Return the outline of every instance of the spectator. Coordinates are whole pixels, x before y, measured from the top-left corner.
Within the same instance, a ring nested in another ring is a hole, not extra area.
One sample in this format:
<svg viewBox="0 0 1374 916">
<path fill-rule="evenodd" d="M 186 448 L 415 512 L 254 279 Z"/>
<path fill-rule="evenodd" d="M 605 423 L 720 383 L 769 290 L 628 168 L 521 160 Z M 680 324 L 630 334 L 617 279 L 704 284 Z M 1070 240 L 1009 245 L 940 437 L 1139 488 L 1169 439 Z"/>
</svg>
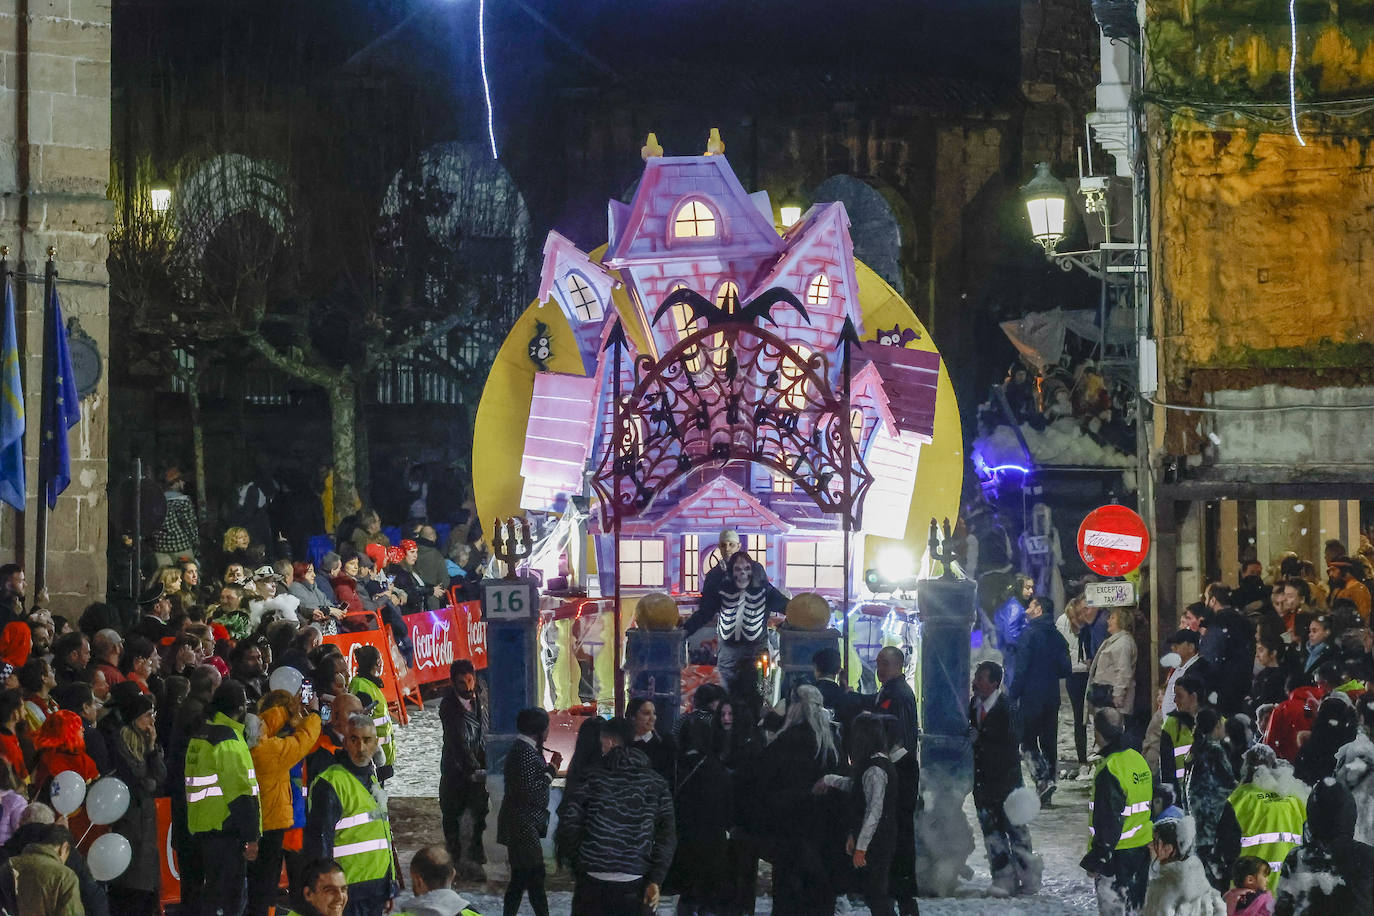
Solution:
<svg viewBox="0 0 1374 916">
<path fill-rule="evenodd" d="M 1358 732 L 1354 738 L 1337 752 L 1335 779 L 1350 790 L 1356 803 L 1357 817 L 1354 837 L 1360 842 L 1374 845 L 1374 743 L 1369 736 L 1369 730 L 1374 724 L 1374 703 L 1366 700 L 1359 704 L 1360 716 L 1365 727 Z"/>
<path fill-rule="evenodd" d="M 315 625 L 323 635 L 335 635 L 338 631 L 338 622 L 346 612 L 341 608 L 336 606 L 332 595 L 327 595 L 320 587 L 320 580 L 313 564 L 305 562 L 297 562 L 293 568 L 293 578 L 288 587 L 289 593 L 300 601 L 299 616 Z"/>
<path fill-rule="evenodd" d="M 208 616 L 210 621 L 223 627 L 231 639 L 236 641 L 247 639 L 252 631 L 252 623 L 250 614 L 246 606 L 247 594 L 240 584 L 226 582 L 219 590 L 219 603 L 209 609 Z"/>
<path fill-rule="evenodd" d="M 101 775 L 108 775 L 114 771 L 114 758 L 105 737 L 97 726 L 100 707 L 90 686 L 84 683 L 72 683 L 57 687 L 52 694 L 60 709 L 74 713 L 82 719 L 85 748 Z"/>
<path fill-rule="evenodd" d="M 125 642 L 120 668 L 124 680 L 136 684 L 140 691 L 150 696 L 153 694 L 151 679 L 156 673 L 160 665 L 160 658 L 155 645 L 150 639 L 140 635 L 133 635 Z"/>
<path fill-rule="evenodd" d="M 507 847 L 511 873 L 503 903 L 503 916 L 515 916 L 524 895 L 528 893 L 535 916 L 548 916 L 549 912 L 545 888 L 545 869 L 541 841 L 548 829 L 550 784 L 562 762 L 561 755 L 555 750 L 546 764 L 543 749 L 549 730 L 549 715 L 541 708 L 522 709 L 517 715 L 516 724 L 519 736 L 507 754 L 504 765 L 504 798 L 497 822 L 497 842 Z"/>
<path fill-rule="evenodd" d="M 1072 669 L 1067 643 L 1054 625 L 1053 604 L 1047 596 L 1032 597 L 1025 613 L 1026 622 L 1016 645 L 1015 657 L 1020 670 L 1017 678 L 1008 688 L 1009 698 L 1019 707 L 1023 741 L 1022 747 L 1029 760 L 1038 795 L 1043 805 L 1048 803 L 1056 788 L 1058 727 L 1060 700 L 1060 681 L 1070 676 Z"/>
<path fill-rule="evenodd" d="M 261 835 L 261 818 L 258 785 L 250 752 L 244 740 L 244 723 L 247 713 L 247 697 L 242 684 L 228 679 L 215 692 L 208 710 L 210 718 L 187 746 L 185 770 L 188 831 L 199 846 L 193 872 L 183 860 L 181 867 L 183 887 L 189 879 L 201 897 L 203 911 L 240 914 L 246 902 L 246 864 L 257 857 Z"/>
<path fill-rule="evenodd" d="M 82 633 L 78 631 L 64 634 L 53 643 L 53 664 L 57 685 L 77 682 L 88 682 L 85 671 L 91 659 L 91 647 L 89 639 Z"/>
<path fill-rule="evenodd" d="M 1087 752 L 1087 733 L 1084 709 L 1088 679 L 1088 672 L 1092 654 L 1090 621 L 1098 611 L 1087 606 L 1083 598 L 1079 596 L 1071 601 L 1056 621 L 1056 627 L 1068 646 L 1072 669 L 1066 681 L 1066 691 L 1071 702 L 1074 741 L 1078 768 L 1077 779 L 1086 780 L 1090 774 Z"/>
<path fill-rule="evenodd" d="M 371 717 L 365 713 L 350 718 L 344 750 L 336 756 L 334 764 L 313 777 L 303 840 L 303 853 L 307 859 L 335 858 L 343 868 L 348 885 L 349 913 L 355 916 L 381 916 L 393 896 L 395 878 L 391 829 L 386 815 L 385 795 L 380 786 L 374 761 L 378 748 L 377 728 Z"/>
<path fill-rule="evenodd" d="M 75 713 L 56 709 L 47 719 L 34 737 L 36 756 L 33 777 L 36 798 L 47 802 L 53 777 L 62 772 L 70 770 L 76 771 L 86 783 L 98 778 L 99 772 L 94 762 L 86 752 L 81 717 Z"/>
<path fill-rule="evenodd" d="M 104 676 L 108 686 L 111 687 L 123 681 L 123 675 L 119 668 L 119 662 L 123 649 L 123 638 L 114 629 L 101 629 L 92 637 L 90 670 L 99 670 Z"/>
<path fill-rule="evenodd" d="M 583 790 L 567 804 L 558 830 L 567 837 L 566 847 L 573 851 L 576 863 L 572 916 L 640 916 L 644 907 L 657 908 L 661 884 L 665 878 L 676 846 L 672 796 L 666 781 L 650 767 L 647 757 L 632 746 L 632 728 L 625 719 L 614 719 L 603 729 L 602 742 L 607 747 L 604 766 L 590 775 Z"/>
<path fill-rule="evenodd" d="M 1131 608 L 1119 607 L 1112 609 L 1108 622 L 1109 635 L 1095 653 L 1089 672 L 1089 689 L 1086 713 L 1105 708 L 1114 708 L 1129 716 L 1133 710 L 1135 689 L 1136 645 L 1132 635 L 1134 616 Z M 1136 854 L 1134 858 L 1149 859 L 1142 854 Z"/>
<path fill-rule="evenodd" d="M 432 845 L 420 849 L 412 859 L 410 872 L 412 893 L 404 894 L 397 898 L 395 912 L 402 913 L 413 913 L 419 916 L 478 916 L 475 911 L 468 908 L 468 902 L 450 887 L 456 874 L 453 863 L 446 849 L 441 845 Z"/>
<path fill-rule="evenodd" d="M 263 566 L 254 571 L 253 583 L 254 597 L 250 598 L 249 605 L 250 619 L 254 628 L 259 627 L 264 620 L 277 619 L 283 620 L 293 625 L 300 625 L 297 611 L 300 606 L 300 599 L 289 593 L 286 577 L 271 566 Z"/>
<path fill-rule="evenodd" d="M 9 866 L 14 872 L 18 911 L 26 916 L 84 916 L 85 912 L 81 899 L 76 875 L 66 864 L 74 844 L 72 834 L 64 827 L 51 823 L 34 832 L 34 838 L 24 848 L 21 854 L 10 859 Z"/>
<path fill-rule="evenodd" d="M 318 859 L 308 863 L 302 871 L 299 885 L 293 895 L 293 909 L 295 916 L 344 916 L 348 901 L 348 885 L 341 865 L 333 859 Z"/>
<path fill-rule="evenodd" d="M 1202 863 L 1194 853 L 1195 822 L 1191 816 L 1185 816 L 1180 820 L 1163 820 L 1155 823 L 1149 849 L 1158 863 L 1158 873 L 1150 883 L 1146 893 L 1142 916 L 1173 916 L 1180 913 L 1196 914 L 1200 916 L 1225 916 L 1226 908 L 1220 893 L 1208 883 Z"/>
<path fill-rule="evenodd" d="M 630 721 L 634 730 L 633 745 L 647 756 L 651 766 L 673 785 L 674 778 L 675 752 L 671 739 L 660 734 L 656 729 L 657 715 L 656 708 L 652 701 L 644 697 L 634 697 L 626 704 L 626 718 Z"/>
<path fill-rule="evenodd" d="M 1197 678 L 1185 677 L 1174 684 L 1175 708 L 1164 720 L 1160 733 L 1158 777 L 1160 781 L 1172 786 L 1177 794 L 1182 797 L 1180 790 L 1190 761 L 1194 734 L 1195 718 L 1200 706 L 1203 685 Z"/>
<path fill-rule="evenodd" d="M 1303 665 L 1303 671 L 1310 675 L 1314 674 L 1320 666 L 1335 659 L 1337 653 L 1334 643 L 1332 621 L 1329 616 L 1323 615 L 1313 619 L 1309 627 L 1307 655 Z"/>
<path fill-rule="evenodd" d="M 1254 658 L 1255 626 L 1233 604 L 1229 587 L 1219 582 L 1208 586 L 1206 596 L 1208 613 L 1204 621 L 1204 632 L 1198 649 L 1208 666 L 1208 672 L 1214 682 L 1209 685 L 1216 694 L 1215 704 L 1223 715 L 1233 715 L 1241 710 L 1245 693 L 1251 677 Z"/>
<path fill-rule="evenodd" d="M 969 712 L 969 727 L 973 745 L 974 781 L 974 804 L 984 841 L 992 879 L 988 894 L 1001 897 L 1038 892 L 1039 874 L 1028 827 L 1010 822 L 1004 807 L 1010 793 L 1022 785 L 1021 762 L 1017 747 L 1010 702 L 1002 691 L 1002 670 L 995 662 L 984 661 L 975 670 Z"/>
<path fill-rule="evenodd" d="M 1335 601 L 1344 599 L 1353 602 L 1361 619 L 1368 625 L 1370 620 L 1371 606 L 1371 594 L 1368 588 L 1360 579 L 1361 565 L 1347 555 L 1327 559 L 1327 573 L 1332 584 L 1332 588 L 1328 598 L 1328 606 L 1334 607 Z"/>
<path fill-rule="evenodd" d="M 1356 713 L 1349 698 L 1339 691 L 1332 691 L 1322 702 L 1312 723 L 1308 737 L 1303 743 L 1294 762 L 1295 776 L 1310 785 L 1333 775 L 1336 767 L 1336 757 L 1339 750 L 1355 738 L 1358 728 Z"/>
<path fill-rule="evenodd" d="M 1262 704 L 1275 704 L 1282 701 L 1287 695 L 1284 687 L 1288 669 L 1282 664 L 1283 644 L 1280 640 L 1266 637 L 1257 640 L 1255 652 L 1255 663 L 1256 670 L 1253 676 L 1248 705 L 1251 710 Z"/>
<path fill-rule="evenodd" d="M 246 916 L 266 916 L 275 900 L 283 858 L 283 841 L 287 830 L 295 826 L 295 799 L 297 788 L 291 772 L 316 745 L 321 733 L 321 721 L 312 701 L 311 708 L 303 709 L 297 697 L 283 690 L 272 690 L 260 701 L 257 712 L 261 725 L 260 736 L 250 752 L 259 783 L 262 815 L 262 835 L 257 858 L 249 864 L 247 871 L 248 886 Z"/>
<path fill-rule="evenodd" d="M 1223 723 L 1218 711 L 1209 706 L 1198 710 L 1191 752 L 1191 762 L 1183 786 L 1183 797 L 1196 825 L 1195 847 L 1213 886 L 1219 889 L 1225 888 L 1229 874 L 1215 854 L 1217 826 L 1237 781 L 1228 752 L 1222 741 Z"/>
<path fill-rule="evenodd" d="M 1124 716 L 1118 708 L 1105 707 L 1094 713 L 1094 726 L 1101 759 L 1093 778 L 1089 850 L 1079 865 L 1094 879 L 1099 912 L 1108 913 L 1137 911 L 1144 903 L 1149 865 L 1148 845 L 1153 836 L 1149 813 L 1153 782 L 1144 758 L 1126 743 Z"/>
<path fill-rule="evenodd" d="M 1268 863 L 1256 856 L 1243 856 L 1235 861 L 1230 874 L 1232 886 L 1223 896 L 1226 907 L 1227 916 L 1272 916 L 1275 903 L 1273 896 L 1268 889 L 1268 877 L 1272 870 Z"/>
<path fill-rule="evenodd" d="M 160 579 L 154 579 L 140 594 L 138 601 L 142 615 L 134 632 L 156 644 L 169 634 L 167 625 L 171 612 L 171 602 Z"/>
<path fill-rule="evenodd" d="M 29 782 L 29 772 L 26 760 L 26 746 L 31 750 L 31 734 L 23 715 L 23 701 L 18 692 L 13 690 L 0 690 L 0 755 L 9 763 L 21 785 L 27 786 Z"/>
<path fill-rule="evenodd" d="M 1207 664 L 1199 654 L 1200 637 L 1195 631 L 1185 628 L 1175 632 L 1168 642 L 1170 652 L 1178 656 L 1180 663 L 1173 668 L 1164 686 L 1160 712 L 1164 717 L 1173 712 L 1175 708 L 1175 696 L 1174 687 L 1180 679 L 1190 676 L 1205 684 L 1208 669 Z"/>
<path fill-rule="evenodd" d="M 1286 684 L 1291 690 L 1287 698 L 1277 705 L 1270 714 L 1263 741 L 1275 751 L 1278 758 L 1291 763 L 1296 760 L 1299 748 L 1298 735 L 1308 730 L 1327 691 L 1320 687 L 1304 683 L 1304 675 L 1299 672 L 1292 672 Z"/>
<path fill-rule="evenodd" d="M 125 871 L 111 882 L 109 893 L 114 910 L 122 916 L 159 916 L 161 909 L 161 847 L 155 798 L 166 780 L 166 767 L 154 724 L 155 707 L 150 698 L 139 694 L 117 711 L 106 715 L 117 715 L 121 723 L 113 747 L 115 766 L 114 775 L 125 783 L 129 790 L 130 804 L 124 815 L 112 825 L 112 830 L 129 840 L 133 857 Z"/>
<path fill-rule="evenodd" d="M 1267 862 L 1282 862 L 1289 852 L 1301 842 L 1307 817 L 1305 803 L 1310 789 L 1294 777 L 1290 766 L 1276 757 L 1272 749 L 1264 745 L 1257 745 L 1246 751 L 1240 783 L 1228 798 L 1217 828 L 1216 854 L 1219 866 L 1212 870 L 1219 873 L 1243 853 L 1260 857 Z M 1269 880 L 1269 890 L 1274 890 L 1279 880 L 1279 873 L 1274 871 Z"/>
<path fill-rule="evenodd" d="M 358 514 L 358 523 L 349 537 L 351 544 L 361 553 L 371 544 L 381 545 L 384 549 L 391 546 L 389 538 L 382 530 L 380 515 L 374 509 L 365 508 Z"/>
<path fill-rule="evenodd" d="M 256 705 L 269 690 L 269 682 L 263 648 L 261 644 L 255 640 L 243 640 L 236 645 L 229 656 L 232 677 L 244 687 L 249 703 Z"/>
<path fill-rule="evenodd" d="M 51 697 L 50 692 L 56 685 L 56 678 L 51 664 L 40 657 L 32 657 L 18 670 L 19 682 L 23 691 L 25 720 L 31 731 L 37 732 L 51 714 L 57 711 L 58 705 Z"/>
<path fill-rule="evenodd" d="M 443 731 L 443 743 L 440 767 L 439 799 L 445 843 L 462 877 L 478 880 L 484 879 L 486 858 L 482 839 L 489 810 L 489 799 L 486 782 L 486 738 L 489 730 L 488 709 L 472 661 L 460 659 L 450 665 L 450 690 L 444 694 L 439 710 Z M 464 815 L 470 817 L 471 829 L 465 860 L 461 832 Z"/>
<path fill-rule="evenodd" d="M 1307 820 L 1302 844 L 1290 850 L 1284 860 L 1276 898 L 1275 916 L 1318 916 L 1374 912 L 1374 848 L 1354 839 L 1356 815 L 1354 799 L 1347 788 L 1332 780 L 1323 780 L 1314 786 L 1308 799 Z"/>
<path fill-rule="evenodd" d="M 728 906 L 731 881 L 728 832 L 733 825 L 734 804 L 732 783 L 728 772 L 714 751 L 714 728 L 710 718 L 694 715 L 685 720 L 679 736 L 681 752 L 676 768 L 676 782 L 674 794 L 677 847 L 665 886 L 667 893 L 679 894 L 679 912 L 686 916 L 724 912 Z"/>
<path fill-rule="evenodd" d="M 994 621 L 997 637 L 997 647 L 1003 655 L 1004 682 L 1008 691 L 1014 682 L 1017 657 L 1016 647 L 1021 632 L 1025 625 L 1025 610 L 1034 593 L 1034 579 L 1024 574 L 1017 574 L 1008 589 L 1005 599 L 995 612 Z"/>
<path fill-rule="evenodd" d="M 395 763 L 396 750 L 393 741 L 393 727 L 385 697 L 382 691 L 381 680 L 383 664 L 380 652 L 374 646 L 362 646 L 353 653 L 357 673 L 349 683 L 348 690 L 363 702 L 365 711 L 372 717 L 382 758 L 379 778 L 384 782 L 390 775 Z"/>
</svg>

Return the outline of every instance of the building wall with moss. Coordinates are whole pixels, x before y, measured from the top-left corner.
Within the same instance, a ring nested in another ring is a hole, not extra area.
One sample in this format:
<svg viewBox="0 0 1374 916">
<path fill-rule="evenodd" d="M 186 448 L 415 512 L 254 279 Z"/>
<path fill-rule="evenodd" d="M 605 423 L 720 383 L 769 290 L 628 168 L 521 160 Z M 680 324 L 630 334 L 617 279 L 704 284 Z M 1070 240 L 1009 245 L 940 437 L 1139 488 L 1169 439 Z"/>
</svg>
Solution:
<svg viewBox="0 0 1374 916">
<path fill-rule="evenodd" d="M 1273 384 L 1294 388 L 1357 387 L 1374 379 L 1374 159 L 1369 148 L 1374 131 L 1374 0 L 1299 2 L 1296 83 L 1303 146 L 1289 124 L 1290 27 L 1287 4 L 1253 0 L 1151 0 L 1146 5 L 1146 102 L 1151 199 L 1153 323 L 1160 350 L 1161 396 L 1173 403 L 1203 403 L 1213 392 Z M 1184 456 L 1198 451 L 1207 431 L 1197 416 L 1170 412 L 1162 422 L 1165 452 Z"/>
</svg>

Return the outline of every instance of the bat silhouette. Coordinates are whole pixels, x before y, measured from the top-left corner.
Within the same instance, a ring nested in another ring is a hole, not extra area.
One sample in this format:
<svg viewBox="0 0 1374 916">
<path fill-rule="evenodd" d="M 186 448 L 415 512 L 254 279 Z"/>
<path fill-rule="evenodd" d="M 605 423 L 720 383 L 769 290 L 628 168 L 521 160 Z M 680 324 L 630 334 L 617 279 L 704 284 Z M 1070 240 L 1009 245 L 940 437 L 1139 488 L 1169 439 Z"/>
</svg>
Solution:
<svg viewBox="0 0 1374 916">
<path fill-rule="evenodd" d="M 764 291 L 733 312 L 729 312 L 692 290 L 684 287 L 673 291 L 662 302 L 653 319 L 655 324 L 677 304 L 685 305 L 696 319 L 701 319 L 709 326 L 724 323 L 750 324 L 761 318 L 772 324 L 777 325 L 769 313 L 772 307 L 780 302 L 791 306 L 810 324 L 809 316 L 801 302 L 786 288 L 774 287 Z"/>
</svg>

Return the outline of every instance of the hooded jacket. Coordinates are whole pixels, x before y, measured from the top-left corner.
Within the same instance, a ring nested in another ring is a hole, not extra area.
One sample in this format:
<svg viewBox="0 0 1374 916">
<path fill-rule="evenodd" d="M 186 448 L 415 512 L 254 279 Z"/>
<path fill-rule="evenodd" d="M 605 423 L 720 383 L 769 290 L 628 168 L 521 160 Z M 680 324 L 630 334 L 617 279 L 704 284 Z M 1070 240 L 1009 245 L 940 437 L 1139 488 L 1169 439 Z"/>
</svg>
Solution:
<svg viewBox="0 0 1374 916">
<path fill-rule="evenodd" d="M 1220 894 L 1209 882 L 1202 863 L 1197 856 L 1191 854 L 1184 858 L 1160 865 L 1158 873 L 1148 886 L 1142 916 L 1226 916 L 1226 906 Z"/>
<path fill-rule="evenodd" d="M 602 767 L 589 776 L 582 790 L 565 805 L 557 832 L 567 840 L 561 846 L 574 851 L 578 873 L 612 872 L 646 877 L 650 883 L 663 884 L 676 847 L 675 820 L 673 800 L 666 780 L 651 768 L 647 757 L 638 749 L 618 747 L 607 754 Z"/>
<path fill-rule="evenodd" d="M 259 714 L 262 725 L 261 737 L 250 751 L 259 783 L 262 811 L 263 831 L 290 829 L 294 824 L 293 787 L 290 772 L 314 747 L 319 738 L 322 725 L 320 717 L 313 713 L 306 715 L 293 730 L 287 727 L 288 709 L 282 706 L 274 706 Z"/>
<path fill-rule="evenodd" d="M 401 894 L 395 901 L 392 912 L 406 916 L 460 916 L 465 913 L 471 913 L 468 901 L 452 889 L 439 888 L 418 896 L 408 892 Z"/>
<path fill-rule="evenodd" d="M 1337 752 L 1335 779 L 1350 790 L 1354 799 L 1357 813 L 1354 837 L 1359 842 L 1374 845 L 1374 742 L 1362 732 Z"/>
<path fill-rule="evenodd" d="M 1292 850 L 1284 861 L 1277 893 L 1275 916 L 1321 916 L 1374 912 L 1374 847 L 1355 841 L 1356 805 L 1350 790 L 1333 779 L 1324 779 L 1314 786 L 1309 796 L 1303 845 Z"/>
</svg>

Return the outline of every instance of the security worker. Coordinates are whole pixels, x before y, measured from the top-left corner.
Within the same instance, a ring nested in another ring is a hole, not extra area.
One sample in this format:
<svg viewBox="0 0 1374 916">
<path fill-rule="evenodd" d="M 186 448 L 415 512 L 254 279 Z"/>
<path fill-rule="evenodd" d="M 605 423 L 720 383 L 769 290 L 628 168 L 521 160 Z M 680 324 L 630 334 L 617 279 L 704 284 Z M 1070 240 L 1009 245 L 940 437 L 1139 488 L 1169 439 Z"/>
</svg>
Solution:
<svg viewBox="0 0 1374 916">
<path fill-rule="evenodd" d="M 1296 778 L 1288 763 L 1279 761 L 1273 749 L 1265 745 L 1255 745 L 1247 750 L 1244 757 L 1241 782 L 1228 798 L 1217 826 L 1216 854 L 1221 862 L 1233 862 L 1241 855 L 1258 857 L 1270 863 L 1269 890 L 1273 893 L 1278 887 L 1281 866 L 1290 851 L 1302 843 L 1307 816 L 1305 798 L 1284 789 L 1307 789 Z"/>
<path fill-rule="evenodd" d="M 347 913 L 351 916 L 381 916 L 394 894 L 395 862 L 386 795 L 378 780 L 373 759 L 378 747 L 376 726 L 367 714 L 356 714 L 350 722 L 344 750 L 336 756 L 336 762 L 312 780 L 302 850 L 307 860 L 331 857 L 342 866 L 349 890 Z"/>
<path fill-rule="evenodd" d="M 1182 784 L 1191 760 L 1191 751 L 1194 735 L 1195 719 L 1200 703 L 1203 687 L 1202 680 L 1186 675 L 1174 684 L 1175 708 L 1165 718 L 1161 727 L 1159 752 L 1160 756 L 1160 781 L 1173 786 L 1177 797 L 1182 798 Z"/>
<path fill-rule="evenodd" d="M 341 864 L 331 859 L 318 859 L 308 863 L 303 869 L 298 887 L 292 896 L 293 906 L 284 916 L 344 916 L 349 900 L 348 887 Z"/>
<path fill-rule="evenodd" d="M 389 715 L 388 706 L 381 685 L 383 666 L 381 654 L 375 647 L 364 645 L 355 650 L 356 674 L 348 686 L 348 690 L 360 699 L 365 709 L 369 707 L 375 727 L 378 744 L 383 756 L 379 777 L 383 782 L 390 777 L 396 754 L 393 739 L 393 726 Z"/>
<path fill-rule="evenodd" d="M 455 877 L 455 865 L 445 846 L 434 845 L 420 849 L 411 860 L 410 873 L 412 893 L 402 895 L 396 899 L 394 916 L 426 916 L 430 914 L 442 914 L 446 916 L 481 916 L 451 886 Z"/>
<path fill-rule="evenodd" d="M 1153 778 L 1144 757 L 1126 744 L 1124 722 L 1120 711 L 1110 707 L 1096 710 L 1094 724 L 1101 759 L 1093 774 L 1092 800 L 1089 804 L 1091 841 L 1089 850 L 1079 864 L 1094 880 L 1100 914 L 1135 914 L 1144 904 L 1150 860 L 1148 846 L 1153 836 L 1149 810 L 1153 792 Z"/>
<path fill-rule="evenodd" d="M 207 871 L 202 899 L 202 913 L 218 916 L 239 916 L 246 903 L 246 864 L 257 858 L 261 827 L 259 789 L 250 752 L 243 735 L 248 700 L 242 683 L 226 679 L 214 693 L 209 709 L 210 717 L 200 732 L 189 741 L 186 753 L 185 774 L 188 831 L 197 842 Z"/>
</svg>

